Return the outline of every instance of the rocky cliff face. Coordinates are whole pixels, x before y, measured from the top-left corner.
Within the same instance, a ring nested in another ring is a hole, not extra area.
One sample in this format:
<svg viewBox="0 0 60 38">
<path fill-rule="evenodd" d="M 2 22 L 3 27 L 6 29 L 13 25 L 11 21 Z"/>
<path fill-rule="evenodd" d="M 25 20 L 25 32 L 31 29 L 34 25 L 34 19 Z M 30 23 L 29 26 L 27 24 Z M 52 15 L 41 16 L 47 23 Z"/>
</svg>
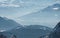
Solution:
<svg viewBox="0 0 60 38">
<path fill-rule="evenodd" d="M 50 33 L 49 38 L 60 38 L 60 21 L 53 30 L 51 34 Z"/>
</svg>

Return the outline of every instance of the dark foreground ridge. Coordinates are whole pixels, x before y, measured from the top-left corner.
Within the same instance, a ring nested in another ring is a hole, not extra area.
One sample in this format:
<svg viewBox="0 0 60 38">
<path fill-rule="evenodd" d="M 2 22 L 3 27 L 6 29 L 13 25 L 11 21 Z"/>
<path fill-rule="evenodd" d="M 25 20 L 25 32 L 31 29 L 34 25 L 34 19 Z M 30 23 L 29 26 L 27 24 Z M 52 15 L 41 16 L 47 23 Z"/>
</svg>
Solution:
<svg viewBox="0 0 60 38">
<path fill-rule="evenodd" d="M 53 31 L 49 36 L 49 38 L 60 38 L 60 21 L 56 26 Z"/>
</svg>

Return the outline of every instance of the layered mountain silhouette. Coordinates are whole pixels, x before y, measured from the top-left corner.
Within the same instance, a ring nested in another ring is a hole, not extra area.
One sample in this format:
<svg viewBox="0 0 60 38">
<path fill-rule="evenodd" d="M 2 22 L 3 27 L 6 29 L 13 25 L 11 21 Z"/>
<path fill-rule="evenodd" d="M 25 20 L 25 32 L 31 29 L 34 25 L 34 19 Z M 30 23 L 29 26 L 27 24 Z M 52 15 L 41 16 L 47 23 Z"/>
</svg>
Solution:
<svg viewBox="0 0 60 38">
<path fill-rule="evenodd" d="M 13 20 L 3 17 L 0 17 L 0 31 L 2 32 L 8 30 L 10 30 L 19 26 L 22 27 L 22 26 Z"/>
<path fill-rule="evenodd" d="M 7 36 L 5 37 L 9 38 L 13 35 L 14 35 L 18 38 L 39 38 L 41 36 L 45 35 L 51 31 L 51 28 L 40 25 L 31 25 L 23 27 L 19 24 L 13 20 L 9 19 L 5 17 L 0 17 L 0 37 L 2 37 Z"/>
</svg>

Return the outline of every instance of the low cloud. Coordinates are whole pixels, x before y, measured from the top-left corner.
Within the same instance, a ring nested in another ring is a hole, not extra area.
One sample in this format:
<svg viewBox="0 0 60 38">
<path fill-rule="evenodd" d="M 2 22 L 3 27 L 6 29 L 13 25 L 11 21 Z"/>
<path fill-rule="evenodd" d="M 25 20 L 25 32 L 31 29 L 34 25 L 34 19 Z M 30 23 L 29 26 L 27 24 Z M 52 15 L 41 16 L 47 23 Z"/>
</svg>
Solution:
<svg viewBox="0 0 60 38">
<path fill-rule="evenodd" d="M 59 10 L 59 8 L 57 7 L 55 8 L 52 9 L 54 10 Z"/>
<path fill-rule="evenodd" d="M 0 0 L 0 2 L 3 2 L 8 0 Z"/>
<path fill-rule="evenodd" d="M 14 4 L 0 4 L 1 7 L 20 7 L 20 5 Z"/>
</svg>

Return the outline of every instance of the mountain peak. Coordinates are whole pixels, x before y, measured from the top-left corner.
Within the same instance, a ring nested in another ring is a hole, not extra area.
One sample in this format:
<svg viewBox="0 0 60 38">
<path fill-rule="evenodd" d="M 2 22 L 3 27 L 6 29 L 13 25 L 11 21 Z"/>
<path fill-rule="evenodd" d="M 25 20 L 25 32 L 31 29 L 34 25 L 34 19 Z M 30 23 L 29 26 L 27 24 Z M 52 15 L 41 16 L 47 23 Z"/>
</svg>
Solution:
<svg viewBox="0 0 60 38">
<path fill-rule="evenodd" d="M 60 22 L 56 25 L 59 27 L 60 27 Z"/>
<path fill-rule="evenodd" d="M 55 30 L 59 29 L 60 27 L 60 22 L 59 22 L 54 29 Z"/>
<path fill-rule="evenodd" d="M 54 7 L 60 7 L 60 4 L 57 3 L 52 6 Z"/>
<path fill-rule="evenodd" d="M 15 28 L 19 26 L 22 27 L 21 25 L 13 20 L 9 19 L 5 17 L 0 17 L 0 33 L 2 31 L 9 30 Z M 8 20 L 7 21 L 7 19 L 8 19 Z"/>
<path fill-rule="evenodd" d="M 0 16 L 0 20 L 4 19 L 4 18 Z"/>
<path fill-rule="evenodd" d="M 60 4 L 59 3 L 55 3 L 57 4 L 54 4 L 50 6 L 46 7 L 48 8 L 43 9 L 43 11 L 56 11 L 54 12 L 59 11 L 60 11 Z"/>
<path fill-rule="evenodd" d="M 2 18 L 1 15 L 0 18 Z"/>
<path fill-rule="evenodd" d="M 52 6 L 58 6 L 56 7 L 60 6 L 60 4 L 57 3 Z"/>
<path fill-rule="evenodd" d="M 1 17 L 0 15 L 0 20 L 9 20 L 9 19 L 5 17 Z"/>
</svg>

